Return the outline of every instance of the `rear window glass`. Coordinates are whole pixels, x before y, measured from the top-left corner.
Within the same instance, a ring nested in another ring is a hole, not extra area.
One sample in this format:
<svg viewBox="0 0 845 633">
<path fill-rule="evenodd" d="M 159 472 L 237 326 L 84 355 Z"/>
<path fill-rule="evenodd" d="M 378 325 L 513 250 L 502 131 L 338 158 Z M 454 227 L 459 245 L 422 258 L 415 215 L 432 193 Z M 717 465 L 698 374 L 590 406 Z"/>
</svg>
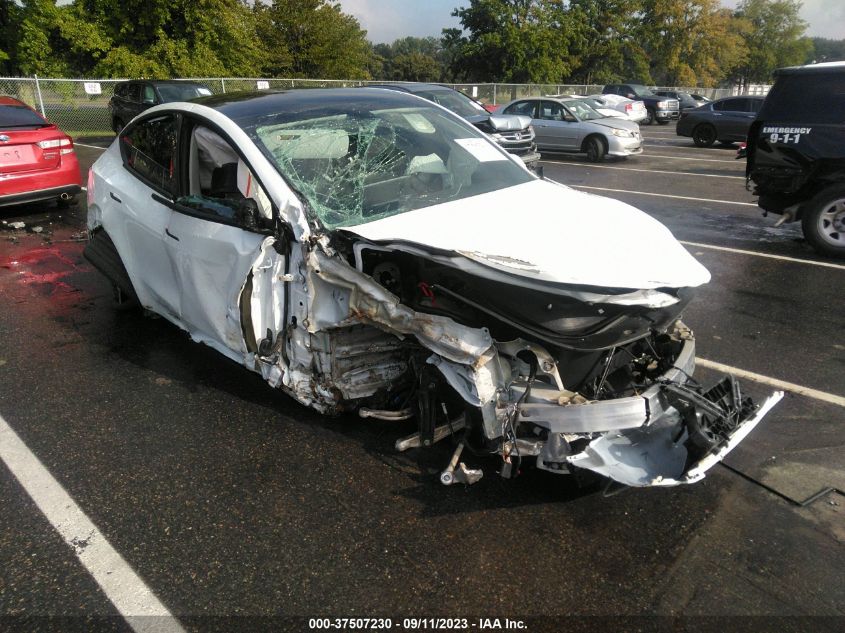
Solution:
<svg viewBox="0 0 845 633">
<path fill-rule="evenodd" d="M 175 116 L 167 115 L 137 123 L 125 132 L 120 139 L 124 158 L 127 167 L 155 186 L 166 191 L 172 191 L 174 184 L 177 123 Z"/>
<path fill-rule="evenodd" d="M 742 98 L 737 99 L 728 99 L 716 102 L 713 103 L 712 109 L 716 111 L 728 111 L 739 112 L 746 111 L 746 106 L 747 100 Z"/>
<path fill-rule="evenodd" d="M 785 75 L 780 77 L 768 95 L 760 111 L 760 118 L 788 122 L 828 124 L 845 124 L 845 73 L 809 73 L 805 75 Z"/>
<path fill-rule="evenodd" d="M 212 94 L 208 88 L 202 86 L 190 85 L 166 84 L 158 84 L 158 90 L 164 103 L 171 102 L 188 101 L 203 96 L 208 96 Z"/>
<path fill-rule="evenodd" d="M 43 126 L 48 125 L 42 118 L 30 109 L 24 106 L 6 105 L 0 105 L 0 129 L 19 127 Z"/>
</svg>

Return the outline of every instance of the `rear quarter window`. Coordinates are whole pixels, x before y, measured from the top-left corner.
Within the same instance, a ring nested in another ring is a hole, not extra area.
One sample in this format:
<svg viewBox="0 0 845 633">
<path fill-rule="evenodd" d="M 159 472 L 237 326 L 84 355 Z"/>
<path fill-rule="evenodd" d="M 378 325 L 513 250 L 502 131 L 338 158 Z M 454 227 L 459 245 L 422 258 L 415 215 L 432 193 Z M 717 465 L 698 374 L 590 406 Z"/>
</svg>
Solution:
<svg viewBox="0 0 845 633">
<path fill-rule="evenodd" d="M 778 78 L 774 86 L 767 96 L 760 111 L 759 118 L 786 122 L 826 124 L 845 124 L 845 73 L 808 73 L 805 74 L 784 75 Z"/>
<path fill-rule="evenodd" d="M 172 193 L 175 189 L 175 168 L 177 129 L 177 118 L 171 114 L 139 122 L 123 133 L 120 140 L 121 150 L 126 167 L 154 187 L 164 192 Z"/>
<path fill-rule="evenodd" d="M 46 125 L 45 121 L 40 116 L 30 109 L 22 105 L 0 105 L 0 130 L 7 128 L 41 126 Z"/>
</svg>

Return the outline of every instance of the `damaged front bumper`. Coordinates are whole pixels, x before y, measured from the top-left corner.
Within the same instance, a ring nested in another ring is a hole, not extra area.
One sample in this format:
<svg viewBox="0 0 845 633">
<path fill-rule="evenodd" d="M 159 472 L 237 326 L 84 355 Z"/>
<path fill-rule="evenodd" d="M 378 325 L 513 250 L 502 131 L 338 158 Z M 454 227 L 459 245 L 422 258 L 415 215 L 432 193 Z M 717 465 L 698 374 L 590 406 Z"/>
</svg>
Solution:
<svg viewBox="0 0 845 633">
<path fill-rule="evenodd" d="M 505 444 L 502 453 L 505 459 L 534 457 L 537 468 L 559 474 L 571 473 L 578 469 L 590 470 L 621 484 L 634 487 L 669 486 L 694 483 L 704 478 L 706 472 L 739 444 L 783 397 L 783 392 L 775 392 L 759 406 L 742 394 L 739 384 L 730 376 L 725 376 L 710 390 L 690 386 L 695 360 L 695 344 L 691 332 L 678 322 L 676 330 L 685 336 L 673 366 L 647 389 L 636 396 L 578 403 L 574 394 L 534 384 L 525 398 L 526 382 L 511 385 L 509 398 L 515 405 L 520 427 L 529 425 L 540 438 L 535 440 L 523 431 L 522 436 Z"/>
</svg>

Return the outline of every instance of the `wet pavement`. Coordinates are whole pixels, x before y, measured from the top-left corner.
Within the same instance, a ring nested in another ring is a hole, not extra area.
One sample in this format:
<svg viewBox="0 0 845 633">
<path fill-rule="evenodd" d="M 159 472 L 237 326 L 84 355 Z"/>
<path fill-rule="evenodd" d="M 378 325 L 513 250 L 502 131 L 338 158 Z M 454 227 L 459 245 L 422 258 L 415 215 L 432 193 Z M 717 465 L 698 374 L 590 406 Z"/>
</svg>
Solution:
<svg viewBox="0 0 845 633">
<path fill-rule="evenodd" d="M 512 482 L 496 477 L 494 463 L 469 457 L 470 466 L 485 466 L 485 478 L 472 488 L 439 486 L 438 476 L 450 456 L 451 445 L 397 455 L 393 441 L 413 430 L 409 423 L 324 418 L 267 387 L 260 378 L 198 343 L 163 320 L 114 309 L 109 284 L 82 259 L 85 199 L 74 209 L 58 209 L 42 205 L 0 210 L 0 220 L 22 220 L 43 232 L 0 230 L 0 414 L 157 596 L 187 629 L 215 628 L 213 616 L 473 616 L 798 616 L 776 622 L 778 630 L 841 630 L 845 613 L 845 497 L 834 491 L 803 508 L 795 504 L 828 487 L 845 489 L 845 407 L 790 393 L 727 461 L 694 487 L 630 490 L 606 497 L 601 487 L 531 470 Z M 845 270 L 688 245 L 714 276 L 689 307 L 684 319 L 696 332 L 700 357 L 845 397 L 845 342 L 841 329 Z M 545 157 L 545 176 L 575 186 L 603 188 L 660 219 L 683 241 L 819 262 L 794 225 L 772 230 L 773 219 L 762 219 L 730 149 L 700 150 L 665 127 L 650 127 L 644 155 L 595 166 L 571 156 Z M 22 616 L 114 617 L 116 610 L 4 465 L 0 464 L 0 623 L 14 626 Z M 125 629 L 121 619 L 81 620 L 87 628 Z M 97 149 L 77 147 L 84 170 L 97 157 Z M 755 397 L 773 389 L 748 382 Z M 32 629 L 57 627 L 36 617 Z"/>
</svg>

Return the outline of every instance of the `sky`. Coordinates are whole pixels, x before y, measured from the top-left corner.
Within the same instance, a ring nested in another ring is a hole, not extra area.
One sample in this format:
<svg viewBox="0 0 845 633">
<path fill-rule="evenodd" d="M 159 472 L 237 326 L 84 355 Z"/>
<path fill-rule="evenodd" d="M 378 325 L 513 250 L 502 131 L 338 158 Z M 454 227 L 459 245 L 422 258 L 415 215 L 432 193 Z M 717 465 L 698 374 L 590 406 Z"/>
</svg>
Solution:
<svg viewBox="0 0 845 633">
<path fill-rule="evenodd" d="M 339 0 L 344 12 L 354 15 L 368 32 L 368 38 L 375 43 L 390 42 L 408 35 L 422 37 L 431 35 L 440 36 L 442 28 L 459 27 L 458 20 L 450 15 L 455 7 L 468 5 L 465 0 Z M 845 39 L 845 0 L 803 0 L 801 15 L 809 24 L 807 35 L 837 39 Z M 721 0 L 723 5 L 734 8 L 739 0 Z"/>
</svg>

